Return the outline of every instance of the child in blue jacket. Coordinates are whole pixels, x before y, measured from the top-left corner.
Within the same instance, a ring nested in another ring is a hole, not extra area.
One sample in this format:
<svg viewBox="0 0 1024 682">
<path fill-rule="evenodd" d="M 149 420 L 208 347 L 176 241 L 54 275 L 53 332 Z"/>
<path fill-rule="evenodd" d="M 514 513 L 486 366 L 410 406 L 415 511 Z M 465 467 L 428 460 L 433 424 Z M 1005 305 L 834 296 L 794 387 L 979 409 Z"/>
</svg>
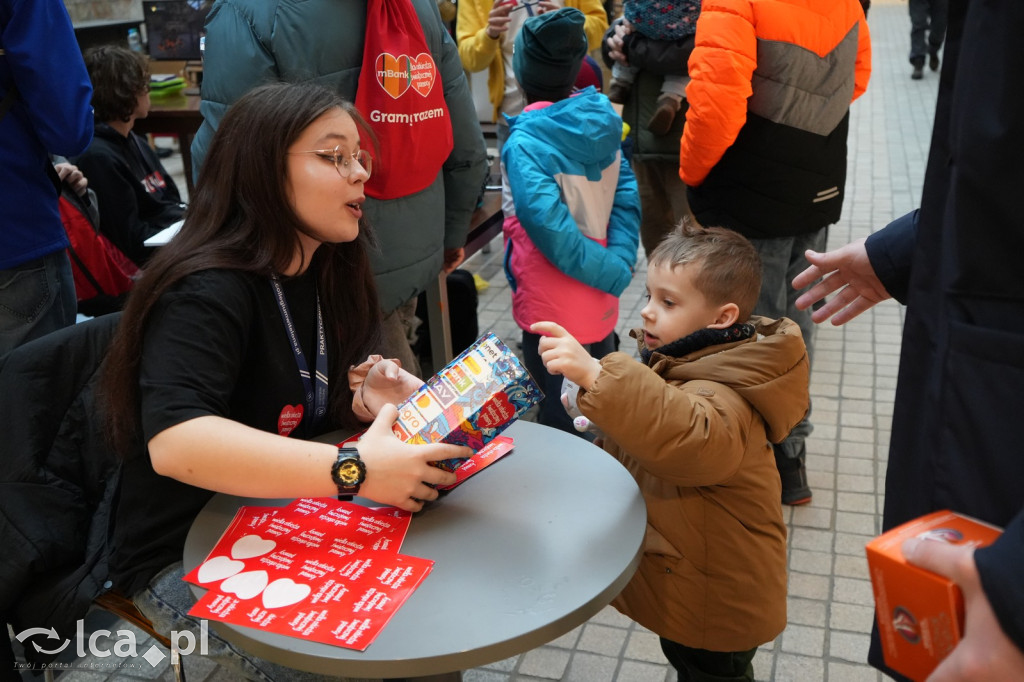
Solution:
<svg viewBox="0 0 1024 682">
<path fill-rule="evenodd" d="M 523 332 L 523 356 L 528 369 L 547 395 L 540 407 L 539 422 L 576 434 L 572 421 L 560 403 L 561 377 L 546 373 L 537 349 L 540 336 L 529 331 L 532 323 L 552 319 L 567 329 L 598 359 L 615 349 L 614 332 L 618 317 L 618 297 L 630 282 L 637 254 L 640 204 L 635 178 L 620 149 L 623 122 L 606 97 L 590 87 L 570 97 L 586 48 L 583 13 L 570 7 L 527 19 L 515 42 L 513 69 L 528 102 L 522 114 L 510 119 L 511 134 L 502 151 L 504 230 L 506 246 L 505 270 L 513 292 L 513 316 Z"/>
</svg>

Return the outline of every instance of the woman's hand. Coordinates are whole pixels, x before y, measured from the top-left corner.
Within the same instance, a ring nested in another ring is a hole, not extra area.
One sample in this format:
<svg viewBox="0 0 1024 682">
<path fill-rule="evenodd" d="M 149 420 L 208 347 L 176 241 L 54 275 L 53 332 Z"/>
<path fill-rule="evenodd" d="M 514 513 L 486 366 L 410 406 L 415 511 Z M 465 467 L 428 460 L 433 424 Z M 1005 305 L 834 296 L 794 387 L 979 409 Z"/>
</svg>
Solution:
<svg viewBox="0 0 1024 682">
<path fill-rule="evenodd" d="M 375 417 L 385 404 L 399 404 L 423 386 L 423 381 L 402 368 L 399 359 L 382 359 L 371 367 L 360 389 L 363 404 Z"/>
<path fill-rule="evenodd" d="M 430 462 L 453 458 L 469 458 L 472 454 L 471 448 L 440 443 L 425 445 L 414 445 L 403 442 L 391 431 L 398 414 L 394 405 L 388 404 L 381 407 L 376 419 L 358 442 L 357 447 L 368 472 L 358 494 L 380 503 L 394 506 L 413 512 L 421 510 L 424 502 L 438 498 L 438 491 L 430 486 L 449 485 L 456 481 L 455 474 L 433 466 Z"/>
<path fill-rule="evenodd" d="M 591 356 L 583 346 L 563 328 L 555 322 L 536 322 L 531 327 L 532 332 L 545 335 L 539 342 L 539 351 L 546 370 L 550 373 L 564 376 L 586 390 L 591 390 L 601 370 L 600 362 Z"/>
<path fill-rule="evenodd" d="M 363 421 L 372 421 L 384 404 L 399 404 L 422 386 L 423 382 L 416 376 L 401 368 L 400 360 L 394 359 L 385 359 L 379 355 L 372 355 L 361 364 L 350 368 L 348 375 L 350 387 L 353 393 L 353 412 Z"/>
</svg>

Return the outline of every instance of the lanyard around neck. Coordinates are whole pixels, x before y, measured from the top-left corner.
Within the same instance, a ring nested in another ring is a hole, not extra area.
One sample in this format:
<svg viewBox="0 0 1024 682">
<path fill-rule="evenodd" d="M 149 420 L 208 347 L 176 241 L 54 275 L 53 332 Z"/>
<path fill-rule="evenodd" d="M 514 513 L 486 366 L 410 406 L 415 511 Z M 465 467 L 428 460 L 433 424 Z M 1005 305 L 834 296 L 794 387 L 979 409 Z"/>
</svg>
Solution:
<svg viewBox="0 0 1024 682">
<path fill-rule="evenodd" d="M 316 296 L 317 324 L 317 351 L 315 376 L 311 377 L 298 337 L 283 290 L 276 274 L 270 281 L 274 289 L 276 301 L 289 337 L 290 343 L 304 389 L 306 414 L 310 415 L 309 424 L 315 427 L 322 421 L 326 413 L 328 398 L 328 364 L 324 330 L 318 290 Z"/>
</svg>

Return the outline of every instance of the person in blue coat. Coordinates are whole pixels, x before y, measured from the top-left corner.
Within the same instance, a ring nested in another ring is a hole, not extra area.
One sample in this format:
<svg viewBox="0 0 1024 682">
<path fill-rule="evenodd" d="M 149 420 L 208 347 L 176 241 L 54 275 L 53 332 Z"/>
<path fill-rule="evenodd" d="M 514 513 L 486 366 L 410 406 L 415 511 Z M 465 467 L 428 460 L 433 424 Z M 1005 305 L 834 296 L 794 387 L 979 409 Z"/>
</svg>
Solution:
<svg viewBox="0 0 1024 682">
<path fill-rule="evenodd" d="M 67 11 L 61 0 L 0 0 L 0 207 L 0 339 L 0 355 L 29 340 L 75 322 L 77 306 L 72 273 L 66 250 L 68 242 L 58 211 L 60 179 L 54 170 L 49 155 L 73 156 L 83 151 L 92 139 L 93 125 L 91 102 L 92 89 Z"/>
<path fill-rule="evenodd" d="M 1018 74 L 1024 73 L 1024 53 L 1018 44 L 1024 27 L 1024 5 L 1016 0 L 950 2 L 947 43 L 921 207 L 868 237 L 826 254 L 807 252 L 811 266 L 794 280 L 794 287 L 806 286 L 822 275 L 829 276 L 796 301 L 804 309 L 833 291 L 837 292 L 812 318 L 840 325 L 890 296 L 907 305 L 886 481 L 883 531 L 935 510 L 948 509 L 1006 528 L 997 543 L 978 550 L 913 539 L 902 550 L 912 563 L 950 577 L 963 590 L 966 618 L 964 637 L 929 680 L 1024 680 L 1024 455 L 1021 450 L 1020 416 L 1024 413 L 1024 273 L 1020 261 L 1024 240 L 1019 191 L 1024 184 L 1024 95 Z M 868 661 L 885 670 L 876 629 Z"/>
</svg>

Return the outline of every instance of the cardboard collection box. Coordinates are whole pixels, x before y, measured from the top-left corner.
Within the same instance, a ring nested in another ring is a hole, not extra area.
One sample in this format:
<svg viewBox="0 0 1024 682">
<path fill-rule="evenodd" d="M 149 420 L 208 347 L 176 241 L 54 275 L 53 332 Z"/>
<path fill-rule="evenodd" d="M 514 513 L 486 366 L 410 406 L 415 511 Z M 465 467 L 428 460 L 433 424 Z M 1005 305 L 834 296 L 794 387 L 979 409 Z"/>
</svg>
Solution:
<svg viewBox="0 0 1024 682">
<path fill-rule="evenodd" d="M 945 577 L 909 564 L 903 557 L 900 547 L 904 541 L 915 537 L 941 541 L 956 545 L 986 546 L 995 541 L 1002 531 L 994 526 L 948 511 L 938 511 L 896 527 L 869 542 L 866 546 L 867 559 L 876 607 L 876 613 L 885 662 L 892 669 L 914 680 L 924 680 L 956 645 L 962 637 L 964 613 L 962 594 L 959 587 Z"/>
<path fill-rule="evenodd" d="M 543 398 L 543 393 L 512 351 L 491 332 L 481 337 L 443 369 L 428 380 L 424 386 L 398 406 L 398 419 L 393 429 L 398 437 L 410 443 L 427 443 L 442 442 L 469 446 L 476 452 Z M 435 463 L 442 468 L 453 472 L 465 459 L 452 459 Z"/>
</svg>

